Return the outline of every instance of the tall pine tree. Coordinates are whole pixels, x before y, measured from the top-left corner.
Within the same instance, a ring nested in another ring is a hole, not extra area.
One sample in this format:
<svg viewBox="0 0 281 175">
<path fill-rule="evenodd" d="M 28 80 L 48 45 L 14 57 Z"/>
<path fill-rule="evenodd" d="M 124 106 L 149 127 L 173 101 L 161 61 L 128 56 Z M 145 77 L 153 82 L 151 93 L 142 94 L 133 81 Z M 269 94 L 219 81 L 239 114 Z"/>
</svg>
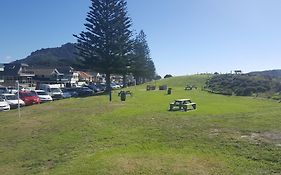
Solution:
<svg viewBox="0 0 281 175">
<path fill-rule="evenodd" d="M 155 67 L 153 62 L 150 56 L 150 51 L 146 40 L 146 36 L 143 30 L 141 30 L 139 34 L 136 37 L 134 43 L 132 58 L 131 62 L 132 72 L 137 81 L 137 84 L 143 83 L 144 79 L 148 79 L 150 80 L 155 77 Z"/>
<path fill-rule="evenodd" d="M 131 25 L 132 25 L 131 20 L 128 16 L 127 11 L 127 2 L 124 0 L 91 0 L 90 10 L 87 15 L 85 27 L 86 27 L 86 31 L 82 31 L 79 35 L 74 35 L 77 39 L 78 42 L 77 47 L 81 56 L 80 60 L 82 64 L 95 71 L 106 74 L 106 78 L 107 90 L 111 89 L 110 88 L 110 75 L 114 73 L 122 73 L 126 70 L 126 66 L 128 65 L 128 55 L 132 49 L 132 44 L 131 39 L 132 33 L 130 29 Z"/>
</svg>

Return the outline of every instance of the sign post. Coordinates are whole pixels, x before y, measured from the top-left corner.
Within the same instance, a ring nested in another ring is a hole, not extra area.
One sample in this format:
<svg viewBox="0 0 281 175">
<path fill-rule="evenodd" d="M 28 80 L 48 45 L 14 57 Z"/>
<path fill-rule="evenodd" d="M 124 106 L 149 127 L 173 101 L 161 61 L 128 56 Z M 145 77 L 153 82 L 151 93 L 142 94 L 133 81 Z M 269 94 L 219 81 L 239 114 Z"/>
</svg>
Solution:
<svg viewBox="0 0 281 175">
<path fill-rule="evenodd" d="M 18 117 L 21 118 L 21 112 L 20 107 L 20 103 L 19 90 L 20 92 L 19 87 L 19 81 L 18 80 L 16 81 L 17 87 L 17 91 L 18 105 Z"/>
</svg>

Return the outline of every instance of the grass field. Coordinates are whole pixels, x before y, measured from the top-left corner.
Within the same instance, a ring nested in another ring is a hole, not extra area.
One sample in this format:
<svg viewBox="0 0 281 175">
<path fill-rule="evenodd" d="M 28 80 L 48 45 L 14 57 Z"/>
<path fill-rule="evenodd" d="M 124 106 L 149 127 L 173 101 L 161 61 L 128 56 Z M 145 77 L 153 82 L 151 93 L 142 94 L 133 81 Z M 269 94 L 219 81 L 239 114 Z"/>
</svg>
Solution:
<svg viewBox="0 0 281 175">
<path fill-rule="evenodd" d="M 0 175 L 42 174 L 88 175 L 97 174 L 204 174 L 238 174 L 281 174 L 281 104 L 271 100 L 247 97 L 222 96 L 201 91 L 200 88 L 192 91 L 184 91 L 185 83 L 202 86 L 207 76 L 190 76 L 172 78 L 153 83 L 158 85 L 167 84 L 173 88 L 172 95 L 166 95 L 166 91 L 145 91 L 145 85 L 131 88 L 134 97 L 127 97 L 126 102 L 121 102 L 116 91 L 113 95 L 113 102 L 108 102 L 108 96 L 101 96 L 77 99 L 69 99 L 28 107 L 22 109 L 22 118 L 18 118 L 17 111 L 0 112 Z M 180 111 L 168 112 L 169 103 L 178 98 L 188 98 L 197 103 L 199 109 L 186 112 Z"/>
</svg>

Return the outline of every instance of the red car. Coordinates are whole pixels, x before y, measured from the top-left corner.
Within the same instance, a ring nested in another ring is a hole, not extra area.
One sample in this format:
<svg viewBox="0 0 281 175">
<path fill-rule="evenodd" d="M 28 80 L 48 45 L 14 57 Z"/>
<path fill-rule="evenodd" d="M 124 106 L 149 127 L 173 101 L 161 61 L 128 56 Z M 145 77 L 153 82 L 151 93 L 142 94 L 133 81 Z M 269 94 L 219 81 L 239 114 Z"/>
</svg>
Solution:
<svg viewBox="0 0 281 175">
<path fill-rule="evenodd" d="M 20 98 L 21 99 L 25 102 L 25 105 L 40 104 L 41 102 L 40 98 L 38 96 L 35 92 L 27 91 L 21 91 L 19 92 Z"/>
</svg>

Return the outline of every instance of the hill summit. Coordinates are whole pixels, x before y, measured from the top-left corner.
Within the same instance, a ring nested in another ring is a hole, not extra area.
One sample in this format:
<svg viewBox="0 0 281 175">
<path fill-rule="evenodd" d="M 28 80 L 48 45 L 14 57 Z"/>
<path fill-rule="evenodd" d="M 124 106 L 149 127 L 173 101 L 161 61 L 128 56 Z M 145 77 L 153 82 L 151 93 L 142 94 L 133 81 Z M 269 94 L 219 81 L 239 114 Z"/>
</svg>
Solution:
<svg viewBox="0 0 281 175">
<path fill-rule="evenodd" d="M 23 59 L 15 61 L 14 63 L 25 63 L 33 67 L 51 67 L 64 66 L 75 65 L 77 62 L 77 50 L 74 43 L 66 43 L 60 47 L 52 48 L 44 48 L 31 53 L 29 56 Z"/>
</svg>

